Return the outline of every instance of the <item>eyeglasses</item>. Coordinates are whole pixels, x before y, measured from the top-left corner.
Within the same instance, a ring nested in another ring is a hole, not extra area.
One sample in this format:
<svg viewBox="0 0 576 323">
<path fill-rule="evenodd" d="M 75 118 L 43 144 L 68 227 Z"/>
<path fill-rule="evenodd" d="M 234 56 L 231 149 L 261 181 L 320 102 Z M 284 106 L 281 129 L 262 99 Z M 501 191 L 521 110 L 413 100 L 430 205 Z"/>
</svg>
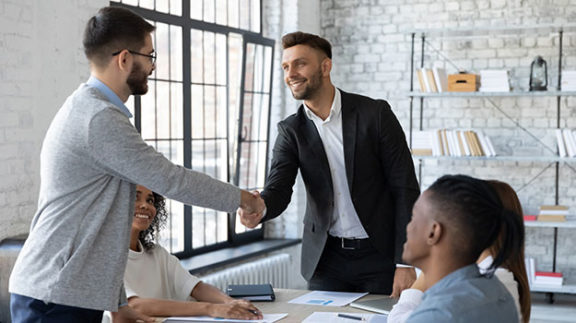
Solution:
<svg viewBox="0 0 576 323">
<path fill-rule="evenodd" d="M 141 56 L 148 57 L 151 63 L 154 64 L 155 64 L 156 60 L 156 55 L 145 54 L 138 52 L 130 50 L 127 51 L 132 54 Z M 111 56 L 115 56 L 121 53 L 123 51 L 121 50 L 111 54 L 113 55 Z"/>
</svg>

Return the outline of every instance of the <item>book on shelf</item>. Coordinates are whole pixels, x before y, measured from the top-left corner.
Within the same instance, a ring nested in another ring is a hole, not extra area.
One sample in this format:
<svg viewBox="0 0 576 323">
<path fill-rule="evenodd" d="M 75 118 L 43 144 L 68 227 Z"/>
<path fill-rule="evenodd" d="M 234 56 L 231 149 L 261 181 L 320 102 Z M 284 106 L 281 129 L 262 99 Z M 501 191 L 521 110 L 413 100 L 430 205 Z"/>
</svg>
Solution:
<svg viewBox="0 0 576 323">
<path fill-rule="evenodd" d="M 271 284 L 267 284 L 248 284 L 232 285 L 228 285 L 227 289 L 227 293 L 230 297 L 243 299 L 253 301 L 275 301 L 275 294 Z"/>
<path fill-rule="evenodd" d="M 535 271 L 533 285 L 545 287 L 561 287 L 563 284 L 563 277 L 562 273 L 556 272 L 551 272 Z"/>
<path fill-rule="evenodd" d="M 559 157 L 576 157 L 576 135 L 574 130 L 568 129 L 556 129 L 555 132 L 557 141 Z"/>
<path fill-rule="evenodd" d="M 492 145 L 490 138 L 480 131 L 464 130 L 459 130 L 439 129 L 432 131 L 416 131 L 412 133 L 412 154 L 419 156 L 454 156 L 458 157 L 467 156 L 472 156 L 476 157 L 483 156 L 497 156 Z"/>
<path fill-rule="evenodd" d="M 537 219 L 537 215 L 524 215 L 523 218 L 525 222 L 536 221 Z"/>
<path fill-rule="evenodd" d="M 446 72 L 447 71 L 443 68 L 439 67 L 435 67 L 432 69 L 433 73 L 435 82 L 437 89 L 438 92 L 447 92 L 448 90 L 448 80 Z"/>
<path fill-rule="evenodd" d="M 438 92 L 438 89 L 435 81 L 434 76 L 432 69 L 425 69 L 426 71 L 426 77 L 427 79 L 430 92 Z"/>
<path fill-rule="evenodd" d="M 508 70 L 480 70 L 480 85 L 479 92 L 509 92 L 510 88 Z"/>
<path fill-rule="evenodd" d="M 535 259 L 531 257 L 525 257 L 525 264 L 528 282 L 530 286 L 532 286 L 534 282 L 535 274 Z"/>
</svg>

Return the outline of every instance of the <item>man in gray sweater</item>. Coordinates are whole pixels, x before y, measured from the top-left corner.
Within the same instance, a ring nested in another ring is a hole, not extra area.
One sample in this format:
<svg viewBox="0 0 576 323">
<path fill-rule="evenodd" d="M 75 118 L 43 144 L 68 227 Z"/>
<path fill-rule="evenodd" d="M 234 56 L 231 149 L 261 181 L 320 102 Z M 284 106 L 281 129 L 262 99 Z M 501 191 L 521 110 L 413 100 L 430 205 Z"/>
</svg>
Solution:
<svg viewBox="0 0 576 323">
<path fill-rule="evenodd" d="M 108 7 L 102 9 L 90 19 L 85 30 L 83 44 L 91 69 L 91 78 L 70 95 L 56 115 L 46 134 L 41 153 L 41 182 L 38 209 L 32 221 L 29 236 L 18 258 L 10 279 L 11 309 L 13 322 L 100 322 L 103 310 L 117 312 L 115 318 L 122 322 L 148 318 L 132 311 L 127 305 L 122 281 L 127 258 L 136 182 L 170 198 L 189 204 L 231 212 L 240 207 L 253 212 L 263 211 L 264 203 L 260 198 L 236 187 L 174 164 L 145 143 L 130 121 L 131 114 L 124 104 L 130 95 L 140 95 L 148 92 L 147 79 L 155 67 L 155 57 L 151 34 L 155 27 L 127 9 Z"/>
</svg>

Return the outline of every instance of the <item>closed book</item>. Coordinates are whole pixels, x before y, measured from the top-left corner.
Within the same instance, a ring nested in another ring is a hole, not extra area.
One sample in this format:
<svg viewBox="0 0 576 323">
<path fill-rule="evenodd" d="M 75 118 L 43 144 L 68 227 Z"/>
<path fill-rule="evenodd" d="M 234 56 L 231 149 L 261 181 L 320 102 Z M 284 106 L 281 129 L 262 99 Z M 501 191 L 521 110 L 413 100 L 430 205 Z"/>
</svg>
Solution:
<svg viewBox="0 0 576 323">
<path fill-rule="evenodd" d="M 538 217 L 538 221 L 549 222 L 565 222 L 566 220 L 566 219 L 565 215 L 552 215 L 540 214 Z"/>
<path fill-rule="evenodd" d="M 535 221 L 537 220 L 537 216 L 535 215 L 524 215 L 523 218 L 524 216 L 524 221 Z"/>
<path fill-rule="evenodd" d="M 275 301 L 275 295 L 271 284 L 243 284 L 241 285 L 228 285 L 227 289 L 227 293 L 230 297 L 243 299 L 253 301 Z"/>
</svg>

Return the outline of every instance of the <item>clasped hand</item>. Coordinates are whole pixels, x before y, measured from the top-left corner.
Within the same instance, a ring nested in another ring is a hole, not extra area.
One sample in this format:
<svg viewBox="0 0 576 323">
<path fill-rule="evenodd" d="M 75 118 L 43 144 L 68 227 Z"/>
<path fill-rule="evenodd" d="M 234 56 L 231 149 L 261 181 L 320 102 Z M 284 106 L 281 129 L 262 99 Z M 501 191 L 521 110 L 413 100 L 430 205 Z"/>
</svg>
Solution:
<svg viewBox="0 0 576 323">
<path fill-rule="evenodd" d="M 251 192 L 243 191 L 242 203 L 240 208 L 238 208 L 237 213 L 240 218 L 240 222 L 245 226 L 249 228 L 253 228 L 257 226 L 260 222 L 264 214 L 264 211 L 266 207 L 264 200 L 260 196 L 259 192 L 255 191 Z M 245 197 L 245 193 L 248 194 Z M 246 199 L 246 203 L 244 202 Z"/>
</svg>

